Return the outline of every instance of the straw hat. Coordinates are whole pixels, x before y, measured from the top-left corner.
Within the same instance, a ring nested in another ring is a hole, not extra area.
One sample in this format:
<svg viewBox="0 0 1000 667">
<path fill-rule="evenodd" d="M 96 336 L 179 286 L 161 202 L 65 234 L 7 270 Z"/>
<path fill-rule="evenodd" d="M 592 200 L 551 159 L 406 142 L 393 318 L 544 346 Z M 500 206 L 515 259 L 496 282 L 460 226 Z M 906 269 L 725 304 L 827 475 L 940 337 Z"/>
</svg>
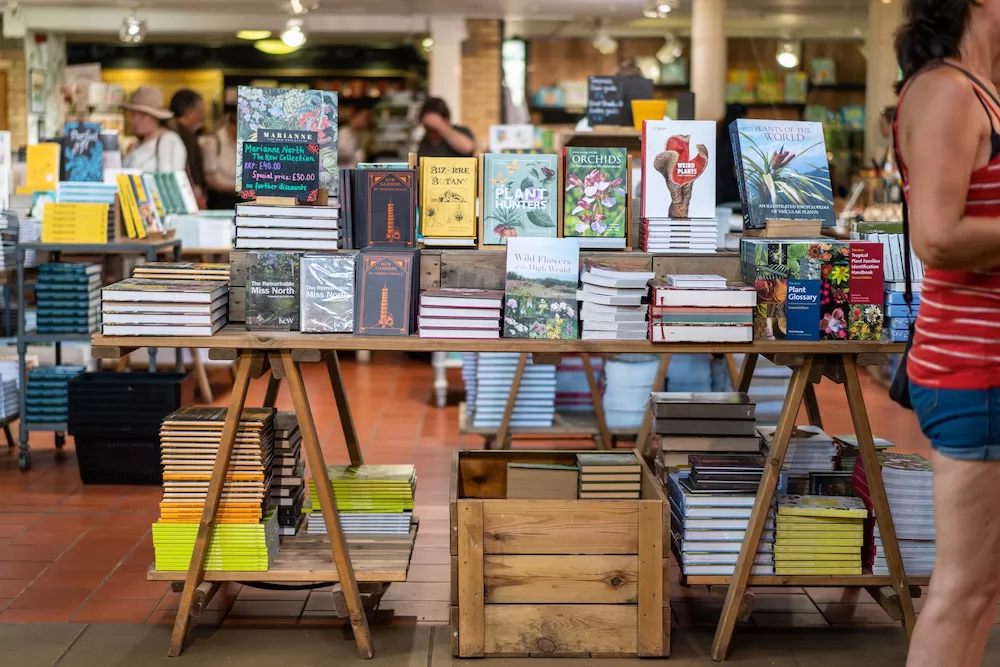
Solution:
<svg viewBox="0 0 1000 667">
<path fill-rule="evenodd" d="M 142 112 L 161 120 L 171 119 L 174 115 L 170 110 L 164 107 L 164 101 L 162 93 L 158 88 L 151 86 L 139 86 L 130 96 L 128 102 L 121 105 L 126 109 Z"/>
</svg>

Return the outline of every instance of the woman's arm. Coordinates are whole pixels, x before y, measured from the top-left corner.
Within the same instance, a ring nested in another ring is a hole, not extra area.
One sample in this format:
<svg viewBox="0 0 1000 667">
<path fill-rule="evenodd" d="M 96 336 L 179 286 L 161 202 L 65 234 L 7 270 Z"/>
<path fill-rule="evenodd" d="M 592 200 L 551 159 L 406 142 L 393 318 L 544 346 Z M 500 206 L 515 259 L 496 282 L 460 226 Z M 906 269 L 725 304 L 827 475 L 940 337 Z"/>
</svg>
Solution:
<svg viewBox="0 0 1000 667">
<path fill-rule="evenodd" d="M 476 143 L 474 139 L 468 135 L 456 129 L 453 125 L 446 124 L 440 132 L 443 140 L 451 146 L 453 150 L 463 155 L 471 156 L 475 153 L 476 147 Z"/>
<path fill-rule="evenodd" d="M 958 73 L 942 68 L 924 75 L 908 91 L 906 109 L 900 119 L 900 149 L 908 171 L 911 238 L 915 252 L 928 267 L 949 270 L 974 270 L 1000 266 L 1000 219 L 964 216 L 971 174 L 982 161 L 980 154 L 989 130 L 988 119 L 970 82 Z"/>
</svg>

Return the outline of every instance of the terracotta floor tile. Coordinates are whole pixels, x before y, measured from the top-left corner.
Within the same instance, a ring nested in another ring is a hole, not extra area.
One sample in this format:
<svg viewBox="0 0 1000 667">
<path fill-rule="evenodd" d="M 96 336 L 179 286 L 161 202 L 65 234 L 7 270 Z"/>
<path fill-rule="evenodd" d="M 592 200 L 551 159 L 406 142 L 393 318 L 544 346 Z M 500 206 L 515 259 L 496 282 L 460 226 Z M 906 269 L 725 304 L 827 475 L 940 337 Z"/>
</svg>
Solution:
<svg viewBox="0 0 1000 667">
<path fill-rule="evenodd" d="M 141 580 L 131 573 L 116 572 L 112 575 L 96 589 L 95 597 L 115 599 L 135 599 L 160 601 L 169 588 L 169 584 L 164 582 L 154 582 L 146 581 L 144 576 Z"/>
<path fill-rule="evenodd" d="M 45 608 L 31 609 L 17 609 L 9 607 L 0 613 L 0 622 L 19 623 L 59 623 L 68 622 L 77 608 L 59 608 L 54 606 Z"/>
<path fill-rule="evenodd" d="M 156 600 L 99 598 L 95 597 L 84 604 L 72 618 L 72 622 L 89 623 L 143 623 L 155 610 Z"/>
<path fill-rule="evenodd" d="M 0 562 L 0 578 L 34 579 L 46 569 L 51 564 L 46 562 Z"/>
<path fill-rule="evenodd" d="M 17 596 L 31 584 L 31 580 L 19 579 L 0 579 L 0 598 L 13 598 Z"/>
</svg>

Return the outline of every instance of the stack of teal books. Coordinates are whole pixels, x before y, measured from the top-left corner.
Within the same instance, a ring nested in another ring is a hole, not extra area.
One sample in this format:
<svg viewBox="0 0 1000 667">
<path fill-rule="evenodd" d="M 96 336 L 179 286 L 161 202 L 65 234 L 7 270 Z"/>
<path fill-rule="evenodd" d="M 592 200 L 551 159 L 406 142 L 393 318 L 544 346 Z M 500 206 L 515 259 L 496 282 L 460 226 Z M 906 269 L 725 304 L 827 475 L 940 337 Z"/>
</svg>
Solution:
<svg viewBox="0 0 1000 667">
<path fill-rule="evenodd" d="M 369 465 L 353 466 L 333 465 L 327 467 L 342 527 L 345 534 L 405 535 L 409 533 L 413 515 L 416 474 L 414 465 Z M 309 479 L 311 510 L 307 531 L 311 534 L 327 534 L 322 515 L 314 479 Z"/>
<path fill-rule="evenodd" d="M 97 264 L 71 263 L 47 263 L 39 266 L 39 275 L 36 287 L 37 309 L 37 332 L 45 334 L 89 334 L 97 331 L 100 323 L 101 297 L 101 266 Z"/>
<path fill-rule="evenodd" d="M 83 366 L 47 366 L 33 369 L 28 373 L 25 422 L 60 424 L 68 421 L 68 384 L 70 380 L 86 370 Z"/>
</svg>

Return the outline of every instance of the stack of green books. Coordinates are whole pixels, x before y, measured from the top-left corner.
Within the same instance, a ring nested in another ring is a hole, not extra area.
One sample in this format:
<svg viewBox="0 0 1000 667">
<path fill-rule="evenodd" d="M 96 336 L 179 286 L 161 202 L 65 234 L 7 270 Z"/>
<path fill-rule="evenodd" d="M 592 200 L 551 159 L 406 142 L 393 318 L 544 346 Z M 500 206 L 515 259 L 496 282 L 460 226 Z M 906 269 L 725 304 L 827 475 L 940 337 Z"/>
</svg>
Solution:
<svg viewBox="0 0 1000 667">
<path fill-rule="evenodd" d="M 415 467 L 411 465 L 370 465 L 352 466 L 335 465 L 327 467 L 342 527 L 346 534 L 389 534 L 404 535 L 409 533 L 413 510 L 416 481 Z M 314 479 L 309 479 L 309 485 L 312 511 L 308 523 L 308 533 L 313 534 L 326 534 L 326 527 L 321 512 Z"/>
<path fill-rule="evenodd" d="M 239 572 L 268 571 L 279 549 L 279 530 L 276 512 L 272 509 L 261 522 L 254 524 L 219 524 L 214 527 L 206 561 L 206 571 L 235 571 Z M 153 524 L 152 531 L 155 554 L 155 568 L 160 571 L 186 571 L 190 565 L 198 530 L 198 524 L 188 523 L 165 523 L 161 521 Z"/>
</svg>

